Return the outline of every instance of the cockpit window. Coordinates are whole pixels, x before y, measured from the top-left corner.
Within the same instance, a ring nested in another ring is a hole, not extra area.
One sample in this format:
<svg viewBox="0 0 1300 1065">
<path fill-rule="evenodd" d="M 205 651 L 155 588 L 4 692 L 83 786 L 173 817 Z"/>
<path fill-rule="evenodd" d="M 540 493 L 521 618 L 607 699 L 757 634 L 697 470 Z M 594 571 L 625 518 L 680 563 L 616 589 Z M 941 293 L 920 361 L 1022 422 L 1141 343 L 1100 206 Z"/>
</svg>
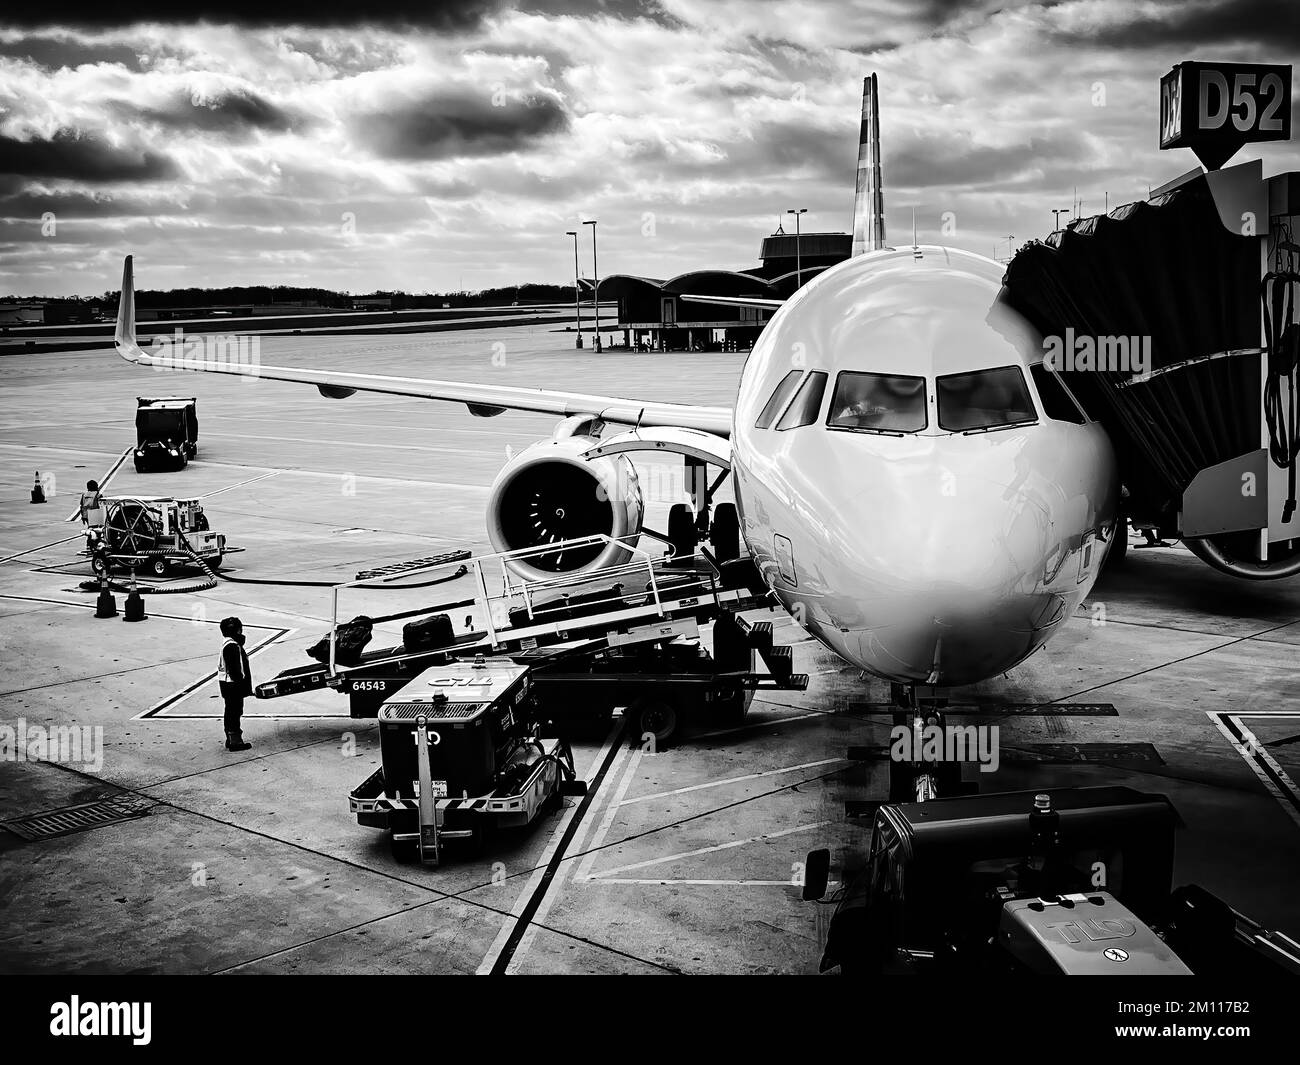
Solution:
<svg viewBox="0 0 1300 1065">
<path fill-rule="evenodd" d="M 1073 395 L 1057 374 L 1049 369 L 1043 363 L 1031 366 L 1031 374 L 1038 392 L 1041 403 L 1047 418 L 1079 424 L 1085 424 L 1087 419 Z"/>
<path fill-rule="evenodd" d="M 828 376 L 825 372 L 815 371 L 808 374 L 791 404 L 776 425 L 776 429 L 780 431 L 812 424 L 818 417 Z"/>
<path fill-rule="evenodd" d="M 755 423 L 755 427 L 761 429 L 768 429 L 792 393 L 801 375 L 801 370 L 792 370 L 784 376 L 761 411 Z"/>
<path fill-rule="evenodd" d="M 833 428 L 873 432 L 905 433 L 919 431 L 927 426 L 925 380 L 921 377 L 848 371 L 839 373 L 826 424 Z"/>
<path fill-rule="evenodd" d="M 1021 369 L 1012 366 L 937 377 L 936 382 L 938 421 L 941 428 L 955 433 L 994 428 L 1036 421 L 1037 417 Z"/>
</svg>

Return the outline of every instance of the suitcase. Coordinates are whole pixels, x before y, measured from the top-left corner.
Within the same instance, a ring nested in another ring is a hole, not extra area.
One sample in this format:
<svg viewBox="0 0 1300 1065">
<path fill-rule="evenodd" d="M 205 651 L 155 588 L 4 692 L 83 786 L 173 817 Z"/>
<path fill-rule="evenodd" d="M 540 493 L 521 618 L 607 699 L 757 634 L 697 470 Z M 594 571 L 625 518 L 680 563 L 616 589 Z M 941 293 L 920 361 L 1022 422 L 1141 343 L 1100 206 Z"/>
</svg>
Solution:
<svg viewBox="0 0 1300 1065">
<path fill-rule="evenodd" d="M 445 647 L 453 643 L 455 639 L 452 621 L 448 614 L 439 614 L 407 623 L 403 628 L 403 647 L 408 653 Z"/>
<path fill-rule="evenodd" d="M 373 624 L 370 618 L 363 616 L 357 616 L 351 621 L 338 626 L 336 632 L 335 662 L 339 665 L 355 665 L 359 662 L 363 649 L 371 640 L 373 633 Z M 328 664 L 330 656 L 330 640 L 328 634 L 307 650 L 309 656 L 324 664 Z"/>
</svg>

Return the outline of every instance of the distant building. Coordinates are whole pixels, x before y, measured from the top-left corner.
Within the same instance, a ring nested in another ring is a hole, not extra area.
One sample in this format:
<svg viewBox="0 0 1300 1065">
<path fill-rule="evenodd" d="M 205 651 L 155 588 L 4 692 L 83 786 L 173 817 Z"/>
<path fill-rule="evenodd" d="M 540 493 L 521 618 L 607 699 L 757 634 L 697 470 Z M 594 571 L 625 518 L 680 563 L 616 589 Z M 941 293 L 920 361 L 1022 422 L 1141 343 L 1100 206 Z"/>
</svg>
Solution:
<svg viewBox="0 0 1300 1065">
<path fill-rule="evenodd" d="M 366 311 L 375 311 L 392 310 L 392 297 L 353 297 L 352 303 L 355 310 Z"/>
<path fill-rule="evenodd" d="M 721 306 L 682 301 L 680 295 L 689 294 L 785 299 L 814 276 L 850 256 L 853 236 L 847 233 L 803 233 L 798 237 L 779 228 L 763 240 L 760 253 L 761 264 L 744 270 L 708 269 L 689 272 L 667 280 L 618 273 L 600 280 L 599 293 L 602 302 L 617 300 L 617 320 L 602 324 L 602 330 L 623 331 L 624 344 L 662 350 L 716 350 L 724 346 L 744 349 L 752 346 L 772 312 L 761 308 Z"/>
<path fill-rule="evenodd" d="M 178 307 L 141 308 L 137 310 L 137 319 L 141 321 L 176 320 L 190 320 L 223 317 L 243 318 L 251 316 L 255 309 L 250 305 L 243 305 L 217 305 Z"/>
<path fill-rule="evenodd" d="M 16 303 L 12 304 L 0 304 L 0 325 L 18 325 L 43 324 L 45 320 L 45 307 L 43 303 Z"/>
</svg>

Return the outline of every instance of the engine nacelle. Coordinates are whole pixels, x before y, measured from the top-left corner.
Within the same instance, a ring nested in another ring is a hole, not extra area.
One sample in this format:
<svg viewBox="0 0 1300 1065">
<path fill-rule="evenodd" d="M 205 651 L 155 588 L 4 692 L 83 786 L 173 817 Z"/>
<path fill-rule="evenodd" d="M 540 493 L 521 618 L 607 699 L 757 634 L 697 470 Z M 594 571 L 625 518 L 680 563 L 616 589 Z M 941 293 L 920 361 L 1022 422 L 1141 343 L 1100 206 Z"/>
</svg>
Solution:
<svg viewBox="0 0 1300 1065">
<path fill-rule="evenodd" d="M 534 555 L 509 564 L 517 574 L 531 581 L 623 564 L 630 560 L 642 527 L 643 499 L 635 468 L 623 454 L 586 460 L 582 454 L 597 442 L 589 435 L 571 435 L 533 444 L 503 467 L 492 486 L 487 508 L 488 535 L 495 551 L 511 551 L 603 533 L 622 542 Z"/>
</svg>

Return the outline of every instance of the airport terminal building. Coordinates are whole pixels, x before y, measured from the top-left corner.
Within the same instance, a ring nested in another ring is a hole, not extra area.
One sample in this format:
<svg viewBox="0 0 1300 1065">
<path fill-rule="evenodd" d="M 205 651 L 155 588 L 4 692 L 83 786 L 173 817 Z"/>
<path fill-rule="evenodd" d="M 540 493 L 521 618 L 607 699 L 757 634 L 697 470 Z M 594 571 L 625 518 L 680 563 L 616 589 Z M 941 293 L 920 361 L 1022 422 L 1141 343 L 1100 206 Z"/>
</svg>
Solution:
<svg viewBox="0 0 1300 1065">
<path fill-rule="evenodd" d="M 761 308 L 716 306 L 683 301 L 680 295 L 689 294 L 784 299 L 820 272 L 850 257 L 852 240 L 851 234 L 831 232 L 788 234 L 780 227 L 762 241 L 759 265 L 746 270 L 706 269 L 687 272 L 666 280 L 619 273 L 600 280 L 600 298 L 606 302 L 617 301 L 617 320 L 609 327 L 623 332 L 623 344 L 641 350 L 744 350 L 752 346 L 772 312 Z"/>
</svg>

